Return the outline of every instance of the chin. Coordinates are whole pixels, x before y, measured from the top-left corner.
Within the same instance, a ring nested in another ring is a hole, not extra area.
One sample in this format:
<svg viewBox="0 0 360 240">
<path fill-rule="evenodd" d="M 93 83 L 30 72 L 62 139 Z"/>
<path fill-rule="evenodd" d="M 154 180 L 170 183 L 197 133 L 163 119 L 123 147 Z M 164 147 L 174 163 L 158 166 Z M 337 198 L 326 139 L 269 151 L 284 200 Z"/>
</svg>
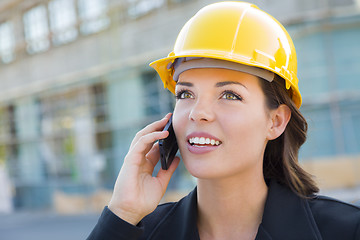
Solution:
<svg viewBox="0 0 360 240">
<path fill-rule="evenodd" d="M 198 179 L 206 179 L 210 180 L 210 179 L 214 180 L 227 179 L 235 177 L 236 178 L 242 176 L 246 176 L 255 174 L 260 167 L 262 173 L 262 163 L 261 166 L 255 163 L 257 162 L 250 162 L 234 164 L 227 164 L 222 161 L 221 162 L 217 161 L 213 158 L 208 158 L 183 156 L 183 161 L 186 168 L 190 174 L 194 177 Z M 223 159 L 222 157 L 217 159 Z"/>
<path fill-rule="evenodd" d="M 224 173 L 224 169 L 219 168 L 216 164 L 212 164 L 208 161 L 200 159 L 193 159 L 189 160 L 188 158 L 189 161 L 184 160 L 184 164 L 189 173 L 194 177 L 198 179 L 216 179 L 224 177 L 228 174 Z"/>
</svg>

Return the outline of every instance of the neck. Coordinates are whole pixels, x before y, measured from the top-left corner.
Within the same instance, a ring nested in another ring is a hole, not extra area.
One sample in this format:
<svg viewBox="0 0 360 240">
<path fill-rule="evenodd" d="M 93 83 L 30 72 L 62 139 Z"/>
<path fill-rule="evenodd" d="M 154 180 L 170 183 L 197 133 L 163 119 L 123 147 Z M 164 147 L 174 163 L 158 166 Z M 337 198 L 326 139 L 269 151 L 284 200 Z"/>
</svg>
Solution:
<svg viewBox="0 0 360 240">
<path fill-rule="evenodd" d="M 261 177 L 240 178 L 235 176 L 227 179 L 207 180 L 202 179 L 198 180 L 198 228 L 201 239 L 255 239 L 258 228 L 261 222 L 267 195 L 267 186 L 261 174 Z"/>
</svg>

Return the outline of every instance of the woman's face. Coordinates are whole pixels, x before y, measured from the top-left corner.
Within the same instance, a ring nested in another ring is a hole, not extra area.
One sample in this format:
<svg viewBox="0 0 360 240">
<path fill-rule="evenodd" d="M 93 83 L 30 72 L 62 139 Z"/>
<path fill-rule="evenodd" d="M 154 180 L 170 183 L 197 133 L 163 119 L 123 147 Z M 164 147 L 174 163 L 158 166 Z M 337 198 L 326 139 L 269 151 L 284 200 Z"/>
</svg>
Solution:
<svg viewBox="0 0 360 240">
<path fill-rule="evenodd" d="M 183 72 L 180 76 L 175 90 L 177 99 L 173 117 L 173 124 L 179 147 L 185 166 L 192 175 L 199 178 L 210 179 L 228 177 L 240 174 L 252 174 L 256 172 L 262 175 L 262 163 L 263 155 L 272 123 L 269 112 L 265 106 L 265 97 L 257 77 L 249 74 L 231 70 L 214 68 L 212 69 L 193 69 Z"/>
</svg>

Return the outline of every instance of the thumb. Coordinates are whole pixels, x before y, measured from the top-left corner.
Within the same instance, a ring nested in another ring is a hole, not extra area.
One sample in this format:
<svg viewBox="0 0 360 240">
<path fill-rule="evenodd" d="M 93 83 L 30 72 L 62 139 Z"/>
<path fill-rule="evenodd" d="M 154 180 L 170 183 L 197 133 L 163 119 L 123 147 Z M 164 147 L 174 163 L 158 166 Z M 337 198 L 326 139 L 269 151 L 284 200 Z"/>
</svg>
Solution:
<svg viewBox="0 0 360 240">
<path fill-rule="evenodd" d="M 179 164 L 180 160 L 180 158 L 176 156 L 171 164 L 168 169 L 169 170 L 165 170 L 161 168 L 160 169 L 157 175 L 158 180 L 161 182 L 164 189 L 163 188 L 163 192 L 165 192 L 168 184 L 171 178 L 171 177 L 175 171 Z"/>
</svg>

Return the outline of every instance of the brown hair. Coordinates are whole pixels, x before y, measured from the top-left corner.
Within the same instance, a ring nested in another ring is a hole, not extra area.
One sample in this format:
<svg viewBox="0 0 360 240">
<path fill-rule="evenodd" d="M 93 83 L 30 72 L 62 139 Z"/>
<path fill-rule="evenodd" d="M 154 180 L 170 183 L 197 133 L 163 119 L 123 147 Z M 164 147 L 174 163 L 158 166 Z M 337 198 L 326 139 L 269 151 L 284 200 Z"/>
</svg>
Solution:
<svg viewBox="0 0 360 240">
<path fill-rule="evenodd" d="M 269 109 L 276 109 L 282 104 L 287 105 L 291 111 L 291 118 L 284 132 L 278 138 L 268 142 L 264 154 L 263 171 L 265 179 L 273 179 L 284 185 L 288 186 L 290 189 L 298 195 L 305 198 L 310 197 L 319 191 L 319 190 L 311 175 L 301 168 L 298 162 L 298 153 L 301 146 L 306 140 L 308 126 L 306 120 L 291 99 L 291 91 L 287 91 L 285 88 L 285 82 L 281 77 L 276 76 L 273 82 L 269 82 L 265 80 L 261 80 L 261 86 L 265 94 L 266 104 Z"/>
</svg>

